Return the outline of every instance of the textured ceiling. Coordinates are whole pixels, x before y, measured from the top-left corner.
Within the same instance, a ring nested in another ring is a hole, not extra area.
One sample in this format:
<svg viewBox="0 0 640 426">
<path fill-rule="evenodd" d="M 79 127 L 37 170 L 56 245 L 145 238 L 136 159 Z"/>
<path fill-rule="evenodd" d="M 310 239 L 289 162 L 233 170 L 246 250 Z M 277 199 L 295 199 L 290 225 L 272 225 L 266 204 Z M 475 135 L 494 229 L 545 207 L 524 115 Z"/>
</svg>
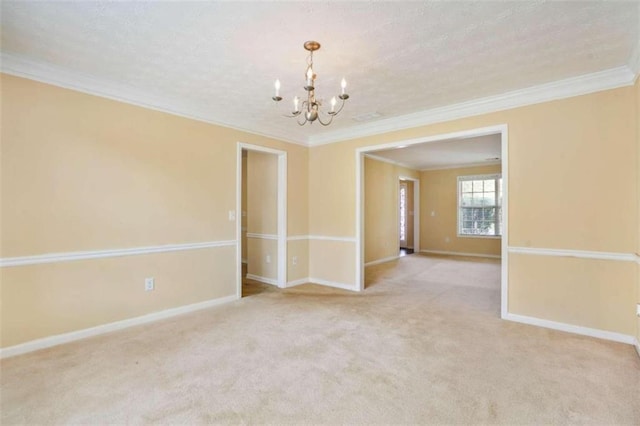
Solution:
<svg viewBox="0 0 640 426">
<path fill-rule="evenodd" d="M 416 170 L 434 169 L 455 166 L 484 165 L 501 163 L 501 134 L 490 135 L 452 140 L 445 140 L 412 145 L 406 147 L 381 150 L 372 152 L 374 157 L 381 157 Z"/>
<path fill-rule="evenodd" d="M 115 85 L 182 108 L 200 111 L 208 120 L 256 132 L 304 142 L 321 133 L 363 124 L 352 118 L 375 112 L 385 119 L 626 65 L 639 42 L 639 2 L 627 2 L 305 2 L 2 2 L 1 51 L 30 61 L 91 78 L 106 85 Z M 301 97 L 306 55 L 301 44 L 311 38 L 323 44 L 314 57 L 317 80 L 317 97 L 327 99 L 338 92 L 340 78 L 346 77 L 351 98 L 342 113 L 328 129 L 317 125 L 301 127 L 278 114 L 288 111 L 289 102 L 280 111 L 271 100 L 274 79 L 280 78 L 285 101 L 297 94 Z"/>
</svg>

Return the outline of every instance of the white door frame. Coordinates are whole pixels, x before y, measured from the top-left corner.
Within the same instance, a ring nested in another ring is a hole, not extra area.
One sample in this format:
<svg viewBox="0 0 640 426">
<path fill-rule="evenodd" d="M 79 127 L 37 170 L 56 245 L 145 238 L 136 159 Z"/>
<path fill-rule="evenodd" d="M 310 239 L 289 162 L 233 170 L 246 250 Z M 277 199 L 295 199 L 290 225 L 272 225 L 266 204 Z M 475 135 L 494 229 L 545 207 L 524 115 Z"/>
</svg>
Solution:
<svg viewBox="0 0 640 426">
<path fill-rule="evenodd" d="M 242 246 L 242 233 L 241 229 L 242 215 L 242 150 L 255 151 L 277 155 L 278 163 L 277 194 L 277 286 L 285 289 L 287 280 L 287 152 L 261 146 L 238 142 L 237 147 L 236 184 L 236 288 L 236 298 L 242 298 L 242 260 L 241 256 Z"/>
<path fill-rule="evenodd" d="M 414 253 L 419 253 L 420 249 L 420 182 L 419 178 L 415 178 L 408 176 L 400 175 L 399 178 L 400 180 L 411 181 L 413 182 L 413 208 L 414 236 L 413 240 L 414 242 L 413 246 Z"/>
<path fill-rule="evenodd" d="M 406 140 L 401 140 L 384 144 L 368 146 L 357 148 L 355 152 L 356 158 L 356 259 L 356 289 L 360 291 L 364 290 L 364 246 L 363 242 L 364 230 L 364 155 L 375 151 L 411 145 L 434 142 L 457 138 L 464 138 L 500 134 L 501 140 L 503 195 L 503 204 L 502 208 L 503 218 L 503 234 L 501 240 L 501 317 L 505 318 L 508 313 L 508 220 L 508 186 L 509 182 L 508 175 L 508 124 L 502 124 L 487 127 Z"/>
</svg>

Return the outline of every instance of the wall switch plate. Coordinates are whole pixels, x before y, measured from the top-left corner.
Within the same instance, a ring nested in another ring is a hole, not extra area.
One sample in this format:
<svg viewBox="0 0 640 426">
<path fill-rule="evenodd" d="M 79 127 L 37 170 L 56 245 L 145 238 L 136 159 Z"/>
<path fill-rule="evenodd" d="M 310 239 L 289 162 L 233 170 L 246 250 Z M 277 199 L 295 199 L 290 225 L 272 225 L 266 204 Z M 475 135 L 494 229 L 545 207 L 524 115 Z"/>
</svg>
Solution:
<svg viewBox="0 0 640 426">
<path fill-rule="evenodd" d="M 295 265 L 293 266 L 297 265 L 298 258 L 297 257 L 297 256 L 293 256 L 292 259 L 292 265 Z"/>
<path fill-rule="evenodd" d="M 155 281 L 153 277 L 148 277 L 150 278 L 145 278 L 145 291 L 149 291 L 154 290 L 155 286 Z"/>
<path fill-rule="evenodd" d="M 229 210 L 228 213 L 228 220 L 231 221 L 235 221 L 236 217 L 235 211 L 233 210 Z"/>
<path fill-rule="evenodd" d="M 265 260 L 267 264 L 270 264 L 271 262 L 271 256 L 269 255 L 267 255 Z"/>
<path fill-rule="evenodd" d="M 640 304 L 637 304 L 636 309 L 637 307 L 636 311 L 636 315 L 639 316 L 640 316 Z"/>
</svg>

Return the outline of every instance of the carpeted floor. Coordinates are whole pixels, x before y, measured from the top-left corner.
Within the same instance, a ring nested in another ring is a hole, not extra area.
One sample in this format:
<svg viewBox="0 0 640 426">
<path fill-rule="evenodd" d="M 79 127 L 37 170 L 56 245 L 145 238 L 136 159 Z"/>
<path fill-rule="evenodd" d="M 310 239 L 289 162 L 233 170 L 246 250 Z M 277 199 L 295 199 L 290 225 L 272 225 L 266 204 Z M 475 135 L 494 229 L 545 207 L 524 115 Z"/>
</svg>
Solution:
<svg viewBox="0 0 640 426">
<path fill-rule="evenodd" d="M 400 260 L 370 267 L 366 270 L 367 290 L 359 294 L 307 284 L 283 291 L 266 287 L 235 303 L 1 361 L 1 424 L 47 424 L 77 423 L 90 424 L 154 423 L 285 424 L 471 424 L 484 423 L 519 424 L 640 424 L 640 359 L 630 346 L 499 320 L 499 262 L 410 255 Z"/>
</svg>

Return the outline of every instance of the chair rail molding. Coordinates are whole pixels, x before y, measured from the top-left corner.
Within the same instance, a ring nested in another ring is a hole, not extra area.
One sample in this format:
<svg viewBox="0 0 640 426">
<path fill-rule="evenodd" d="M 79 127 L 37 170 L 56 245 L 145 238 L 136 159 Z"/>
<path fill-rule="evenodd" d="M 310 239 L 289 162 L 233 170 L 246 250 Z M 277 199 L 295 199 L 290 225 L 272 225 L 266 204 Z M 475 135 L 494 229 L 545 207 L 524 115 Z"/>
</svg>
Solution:
<svg viewBox="0 0 640 426">
<path fill-rule="evenodd" d="M 60 262 L 90 259 L 94 259 L 138 255 L 179 251 L 203 249 L 208 248 L 234 246 L 237 244 L 237 240 L 224 240 L 222 241 L 214 241 L 191 243 L 185 243 L 138 247 L 119 249 L 112 249 L 85 251 L 69 252 L 52 253 L 28 256 L 10 257 L 0 258 L 0 267 L 8 267 Z"/>
</svg>

